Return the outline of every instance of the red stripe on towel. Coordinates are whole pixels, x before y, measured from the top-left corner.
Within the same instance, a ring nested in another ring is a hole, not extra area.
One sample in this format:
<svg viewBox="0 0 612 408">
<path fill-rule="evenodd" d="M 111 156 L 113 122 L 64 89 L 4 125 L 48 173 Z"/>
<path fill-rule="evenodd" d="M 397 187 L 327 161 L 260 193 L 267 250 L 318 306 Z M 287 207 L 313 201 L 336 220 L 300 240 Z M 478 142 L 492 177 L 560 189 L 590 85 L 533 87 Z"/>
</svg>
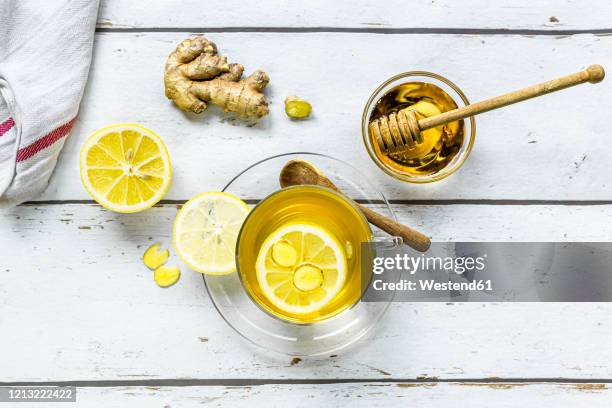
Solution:
<svg viewBox="0 0 612 408">
<path fill-rule="evenodd" d="M 0 137 L 2 136 L 10 130 L 15 124 L 13 118 L 8 118 L 7 120 L 1 123 L 0 124 Z"/>
<path fill-rule="evenodd" d="M 42 150 L 50 146 L 68 134 L 72 128 L 76 119 L 76 117 L 65 124 L 59 127 L 25 147 L 18 150 L 16 161 L 19 162 L 26 160 Z"/>
</svg>

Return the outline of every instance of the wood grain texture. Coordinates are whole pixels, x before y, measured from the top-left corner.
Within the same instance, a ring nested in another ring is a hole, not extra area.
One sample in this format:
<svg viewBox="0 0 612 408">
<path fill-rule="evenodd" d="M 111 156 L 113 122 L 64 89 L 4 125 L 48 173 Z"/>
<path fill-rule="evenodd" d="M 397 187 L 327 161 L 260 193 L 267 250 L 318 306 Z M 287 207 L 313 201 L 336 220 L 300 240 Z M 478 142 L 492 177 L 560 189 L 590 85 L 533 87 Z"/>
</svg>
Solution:
<svg viewBox="0 0 612 408">
<path fill-rule="evenodd" d="M 370 94 L 380 82 L 398 72 L 421 69 L 435 71 L 458 83 L 470 98 L 477 100 L 575 70 L 594 62 L 612 67 L 612 37 L 588 35 L 561 37 L 342 34 L 334 33 L 287 34 L 261 33 L 218 33 L 209 36 L 231 60 L 243 63 L 249 72 L 263 67 L 272 79 L 267 91 L 272 114 L 252 128 L 212 108 L 200 116 L 182 114 L 163 94 L 162 69 L 167 55 L 186 35 L 182 33 L 102 33 L 97 36 L 91 75 L 77 123 L 64 148 L 50 186 L 39 200 L 88 199 L 78 179 L 78 153 L 86 137 L 96 129 L 112 123 L 137 122 L 158 132 L 166 141 L 173 161 L 174 179 L 166 199 L 186 199 L 201 191 L 219 189 L 246 166 L 271 155 L 291 151 L 311 151 L 328 153 L 350 162 L 370 176 L 391 199 L 476 199 L 611 200 L 612 196 L 608 174 L 611 159 L 609 113 L 612 106 L 612 81 L 570 89 L 480 116 L 476 122 L 477 133 L 475 147 L 463 168 L 447 179 L 428 185 L 410 185 L 396 181 L 379 170 L 370 160 L 361 141 L 360 121 L 361 111 Z M 299 122 L 289 120 L 285 115 L 282 102 L 287 94 L 296 94 L 312 102 L 313 119 Z"/>
<path fill-rule="evenodd" d="M 155 240 L 170 246 L 172 221 L 178 209 L 173 205 L 159 206 L 139 215 L 116 215 L 93 205 L 66 205 L 22 206 L 0 216 L 0 351 L 0 382 L 17 381 L 125 380 L 148 379 L 310 379 L 377 379 L 415 379 L 419 377 L 460 378 L 609 378 L 612 374 L 609 340 L 612 336 L 611 304 L 407 304 L 394 304 L 376 331 L 358 346 L 336 356 L 292 362 L 291 358 L 262 352 L 246 343 L 221 319 L 208 298 L 201 276 L 183 267 L 179 284 L 165 290 L 156 286 L 151 273 L 139 261 L 145 249 Z M 556 240 L 596 241 L 612 239 L 612 206 L 450 206 L 403 206 L 398 208 L 401 221 L 428 220 L 428 231 L 435 240 L 495 241 Z M 598 222 L 599 229 L 587 224 Z M 179 262 L 173 254 L 170 263 Z"/>
<path fill-rule="evenodd" d="M 135 387 L 79 388 L 77 392 L 77 407 L 105 408 L 111 406 L 187 408 L 206 406 L 249 407 L 343 407 L 348 406 L 369 408 L 375 406 L 395 407 L 424 406 L 435 408 L 453 406 L 467 406 L 475 408 L 488 408 L 494 400 L 495 406 L 501 408 L 554 406 L 558 407 L 587 406 L 593 408 L 609 407 L 612 397 L 610 384 L 589 383 L 585 384 L 548 384 L 494 383 L 490 384 L 450 383 L 441 384 L 431 383 L 365 383 L 311 385 L 305 384 L 283 385 L 182 387 Z M 31 404 L 32 408 L 36 408 L 41 404 Z M 18 404 L 27 408 L 28 404 Z"/>
<path fill-rule="evenodd" d="M 98 26 L 106 28 L 176 28 L 203 27 L 216 28 L 239 27 L 308 27 L 312 28 L 325 27 L 358 29 L 447 28 L 479 29 L 576 30 L 611 28 L 612 12 L 607 1 L 601 0 L 589 2 L 588 6 L 572 0 L 554 1 L 538 0 L 520 4 L 509 0 L 492 2 L 484 0 L 471 0 L 458 3 L 451 0 L 413 0 L 409 1 L 393 0 L 387 1 L 382 5 L 376 2 L 343 0 L 331 2 L 322 0 L 304 2 L 294 1 L 287 2 L 271 1 L 260 1 L 257 7 L 250 7 L 237 0 L 211 1 L 203 2 L 196 0 L 167 0 L 162 2 L 109 0 L 103 0 L 101 4 Z"/>
<path fill-rule="evenodd" d="M 66 145 L 51 184 L 39 200 L 88 200 L 78 177 L 78 152 L 88 134 L 109 123 L 138 122 L 159 132 L 167 141 L 174 164 L 174 182 L 166 199 L 184 201 L 200 191 L 221 189 L 243 167 L 270 155 L 297 150 L 323 152 L 345 159 L 369 175 L 391 199 L 407 200 L 612 200 L 608 177 L 611 158 L 609 115 L 612 105 L 612 82 L 569 91 L 478 117 L 476 147 L 464 168 L 447 180 L 427 186 L 404 185 L 385 176 L 370 161 L 360 140 L 360 113 L 371 91 L 387 77 L 406 70 L 429 70 L 448 76 L 474 101 L 598 63 L 611 68 L 612 8 L 606 0 L 590 2 L 534 0 L 525 5 L 510 1 L 390 0 L 381 5 L 364 1 L 259 2 L 254 7 L 238 1 L 167 0 L 162 2 L 102 0 L 91 76 L 75 128 Z M 0 214 L 0 381 L 154 381 L 162 385 L 79 387 L 77 406 L 189 407 L 206 405 L 223 406 L 425 406 L 467 405 L 477 407 L 556 406 L 610 406 L 610 384 L 595 381 L 612 376 L 610 304 L 395 304 L 370 338 L 340 355 L 298 361 L 252 348 L 227 326 L 212 306 L 200 275 L 182 266 L 182 278 L 173 288 L 159 289 L 139 258 L 152 241 L 171 245 L 170 226 L 178 208 L 168 204 L 131 216 L 112 214 L 95 205 L 66 203 L 58 205 L 26 205 Z M 612 237 L 612 205 L 432 205 L 395 205 L 400 220 L 429 234 L 436 241 L 610 241 Z M 192 31 L 206 31 L 231 61 L 245 64 L 248 73 L 263 67 L 273 78 L 267 93 L 273 113 L 255 127 L 227 117 L 214 109 L 200 116 L 182 114 L 163 96 L 162 71 L 167 54 Z M 313 103 L 314 118 L 303 122 L 288 121 L 281 105 L 288 94 L 297 94 Z M 501 382 L 491 377 L 520 378 L 585 379 L 594 383 Z M 349 383 L 311 384 L 313 380 L 345 380 Z M 192 386 L 168 386 L 166 379 L 180 383 L 195 380 Z M 461 383 L 470 378 L 490 379 L 491 383 Z"/>
</svg>

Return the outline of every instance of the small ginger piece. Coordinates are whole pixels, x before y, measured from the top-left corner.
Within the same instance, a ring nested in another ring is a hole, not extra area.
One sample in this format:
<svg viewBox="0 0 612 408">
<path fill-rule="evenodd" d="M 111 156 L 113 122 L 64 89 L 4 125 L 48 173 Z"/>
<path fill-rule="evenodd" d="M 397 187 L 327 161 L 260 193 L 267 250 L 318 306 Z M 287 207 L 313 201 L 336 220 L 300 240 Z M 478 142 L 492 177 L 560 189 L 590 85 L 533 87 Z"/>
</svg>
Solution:
<svg viewBox="0 0 612 408">
<path fill-rule="evenodd" d="M 275 243 L 272 247 L 272 260 L 277 264 L 283 267 L 293 267 L 297 263 L 298 259 L 298 255 L 297 251 L 289 242 L 285 240 L 280 241 Z"/>
<path fill-rule="evenodd" d="M 176 283 L 180 276 L 180 271 L 179 267 L 175 266 L 161 266 L 154 270 L 154 279 L 158 286 L 163 287 L 168 287 Z"/>
<path fill-rule="evenodd" d="M 268 105 L 263 92 L 270 79 L 263 70 L 257 70 L 245 79 L 241 79 L 244 69 L 242 65 L 234 63 L 228 65 L 226 57 L 217 55 L 217 48 L 215 44 L 201 35 L 185 40 L 169 55 L 165 67 L 164 79 L 166 96 L 173 101 L 182 110 L 188 112 L 201 113 L 207 108 L 207 104 L 211 103 L 219 106 L 227 112 L 234 112 L 245 118 L 260 118 L 268 114 Z"/>
<path fill-rule="evenodd" d="M 161 250 L 161 246 L 159 243 L 155 243 L 148 248 L 143 255 L 142 259 L 144 264 L 151 270 L 155 270 L 166 263 L 168 259 L 170 254 L 168 249 Z"/>
<path fill-rule="evenodd" d="M 303 100 L 296 96 L 288 96 L 285 100 L 285 111 L 287 115 L 291 118 L 298 119 L 303 119 L 309 117 L 312 110 L 311 104 L 307 101 Z"/>
</svg>

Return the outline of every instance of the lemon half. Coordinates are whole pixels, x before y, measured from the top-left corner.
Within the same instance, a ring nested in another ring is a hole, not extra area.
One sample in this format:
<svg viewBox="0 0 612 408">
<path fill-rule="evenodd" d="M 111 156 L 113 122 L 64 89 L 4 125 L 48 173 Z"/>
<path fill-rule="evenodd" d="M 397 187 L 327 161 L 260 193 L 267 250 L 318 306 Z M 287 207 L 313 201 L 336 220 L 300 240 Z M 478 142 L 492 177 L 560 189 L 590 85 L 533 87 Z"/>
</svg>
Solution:
<svg viewBox="0 0 612 408">
<path fill-rule="evenodd" d="M 232 195 L 220 192 L 206 192 L 198 195 L 186 203 L 177 214 L 174 225 L 174 244 L 178 254 L 185 263 L 192 269 L 202 273 L 222 275 L 236 272 L 235 253 L 237 238 L 243 223 L 250 209 L 246 203 Z"/>
<path fill-rule="evenodd" d="M 335 236 L 319 225 L 303 223 L 290 223 L 284 225 L 268 236 L 260 248 L 256 262 L 256 275 L 262 291 L 271 303 L 285 312 L 295 314 L 306 314 L 316 312 L 328 304 L 343 288 L 347 274 L 347 265 L 345 252 Z"/>
<path fill-rule="evenodd" d="M 169 187 L 171 179 L 171 166 L 168 152 L 161 138 L 151 130 L 135 124 L 121 124 L 102 128 L 91 135 L 85 143 L 80 154 L 80 167 L 81 179 L 85 188 L 92 198 L 104 207 L 115 212 L 130 213 L 141 211 L 151 207 L 164 197 Z"/>
</svg>

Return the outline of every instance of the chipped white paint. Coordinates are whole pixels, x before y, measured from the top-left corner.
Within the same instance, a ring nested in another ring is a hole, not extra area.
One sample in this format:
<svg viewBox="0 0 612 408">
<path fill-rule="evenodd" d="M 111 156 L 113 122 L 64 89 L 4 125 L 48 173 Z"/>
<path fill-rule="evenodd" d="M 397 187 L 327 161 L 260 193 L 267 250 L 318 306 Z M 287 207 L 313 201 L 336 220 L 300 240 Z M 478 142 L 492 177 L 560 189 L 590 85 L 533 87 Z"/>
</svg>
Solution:
<svg viewBox="0 0 612 408">
<path fill-rule="evenodd" d="M 190 378 L 302 378 L 415 378 L 421 376 L 445 378 L 531 377 L 604 378 L 612 376 L 612 351 L 607 343 L 612 336 L 611 304 L 395 304 L 372 336 L 357 347 L 335 357 L 308 360 L 292 365 L 289 357 L 265 354 L 244 342 L 219 316 L 208 298 L 201 276 L 184 268 L 179 284 L 164 290 L 155 285 L 151 272 L 141 264 L 140 256 L 154 239 L 170 246 L 171 224 L 177 210 L 175 205 L 157 207 L 141 214 L 119 216 L 91 204 L 22 206 L 0 217 L 0 309 L 0 327 L 7 328 L 0 337 L 0 356 L 0 381 L 120 380 Z M 397 207 L 405 223 L 416 217 L 429 221 L 423 228 L 437 240 L 608 240 L 612 237 L 611 206 L 452 206 Z M 598 220 L 599 229 L 585 227 L 585 220 Z M 174 255 L 169 262 L 178 262 Z"/>
<path fill-rule="evenodd" d="M 459 3 L 451 0 L 412 0 L 407 2 L 400 0 L 388 0 L 383 3 L 370 1 L 337 0 L 332 2 L 324 0 L 305 1 L 262 1 L 257 3 L 257 7 L 251 7 L 238 0 L 209 1 L 189 0 L 166 0 L 162 2 L 110 0 L 102 0 L 98 27 L 111 28 L 181 28 L 204 27 L 212 28 L 243 27 L 275 28 L 284 27 L 305 27 L 312 28 L 327 27 L 357 29 L 400 29 L 409 28 L 446 29 L 450 28 L 479 29 L 577 30 L 611 28 L 612 12 L 606 0 L 590 1 L 586 7 L 583 3 L 571 0 L 550 1 L 546 0 L 536 0 L 524 3 L 508 0 L 495 1 L 479 0 L 470 0 Z"/>
<path fill-rule="evenodd" d="M 340 407 L 369 408 L 375 406 L 395 407 L 424 406 L 435 408 L 454 406 L 468 406 L 474 408 L 490 408 L 493 400 L 495 408 L 536 407 L 560 407 L 587 406 L 591 408 L 608 408 L 612 399 L 612 390 L 609 384 L 522 384 L 504 383 L 500 384 L 430 383 L 363 383 L 344 384 L 262 385 L 250 386 L 146 387 L 78 388 L 78 402 L 90 408 L 114 406 L 153 406 L 183 408 L 207 406 L 252 407 Z"/>
<path fill-rule="evenodd" d="M 238 1 L 169 0 L 165 2 L 102 0 L 98 26 L 108 32 L 96 34 L 95 59 L 79 118 L 43 200 L 88 200 L 79 182 L 77 157 L 81 145 L 89 133 L 112 122 L 138 122 L 159 132 L 167 141 L 174 164 L 174 180 L 167 199 L 184 200 L 203 190 L 219 189 L 243 167 L 273 154 L 296 150 L 330 153 L 351 162 L 371 176 L 391 199 L 612 200 L 609 183 L 611 82 L 581 87 L 478 117 L 476 147 L 463 169 L 447 180 L 427 186 L 404 185 L 385 176 L 369 160 L 360 141 L 360 112 L 371 91 L 388 76 L 407 70 L 430 70 L 450 77 L 474 100 L 568 73 L 595 62 L 612 68 L 612 36 L 499 35 L 504 29 L 522 33 L 611 29 L 612 9 L 606 0 L 590 2 L 533 0 L 527 6 L 508 1 L 386 1 L 384 7 L 369 1 L 258 2 L 255 8 Z M 297 362 L 252 348 L 229 328 L 211 305 L 200 275 L 184 268 L 180 283 L 163 291 L 138 259 L 153 240 L 169 245 L 175 206 L 165 205 L 131 216 L 113 214 L 90 204 L 23 205 L 0 216 L 0 381 L 149 380 L 194 378 L 224 382 L 228 379 L 351 379 L 470 378 L 612 378 L 610 304 L 395 304 L 375 332 L 358 346 L 342 354 Z M 579 406 L 610 406 L 609 384 L 465 385 L 458 383 L 403 384 L 361 383 L 343 384 L 277 384 L 234 387 L 212 385 L 185 387 L 80 387 L 80 406 L 200 406 L 206 404 L 237 406 L 358 406 L 456 405 L 458 400 L 470 406 Z M 209 33 L 230 60 L 243 63 L 249 72 L 261 67 L 270 73 L 271 115 L 253 128 L 227 118 L 214 109 L 199 117 L 180 113 L 163 95 L 162 68 L 167 54 L 190 33 L 153 31 L 198 30 L 248 27 L 272 32 Z M 401 221 L 417 226 L 436 240 L 547 241 L 610 241 L 612 237 L 612 206 L 514 205 L 395 206 Z M 313 102 L 314 118 L 304 122 L 288 122 L 281 107 L 284 96 L 296 93 Z M 402 30 L 414 34 L 330 33 L 330 28 L 348 31 Z M 454 28 L 473 35 L 415 33 L 429 31 L 450 33 Z M 112 32 L 114 28 L 129 28 L 129 33 Z M 305 28 L 316 32 L 295 33 Z"/>
</svg>

